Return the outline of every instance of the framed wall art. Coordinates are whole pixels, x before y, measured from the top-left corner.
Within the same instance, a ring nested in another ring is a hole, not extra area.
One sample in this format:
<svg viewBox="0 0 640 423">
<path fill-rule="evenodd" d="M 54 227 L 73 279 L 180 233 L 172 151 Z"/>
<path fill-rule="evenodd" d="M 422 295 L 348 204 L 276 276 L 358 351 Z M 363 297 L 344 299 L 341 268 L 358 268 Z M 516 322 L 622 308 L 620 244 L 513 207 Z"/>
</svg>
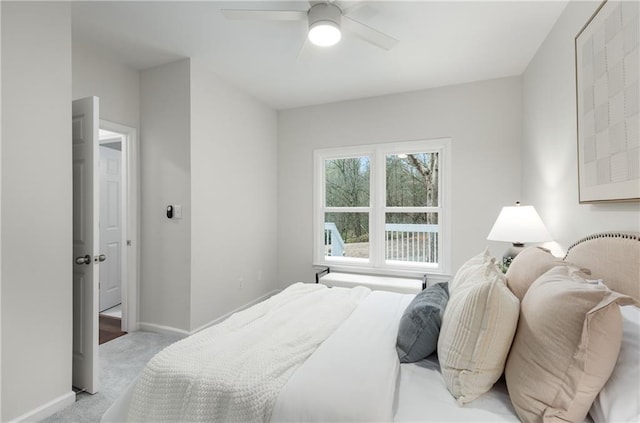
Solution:
<svg viewBox="0 0 640 423">
<path fill-rule="evenodd" d="M 639 122 L 640 78 L 640 2 L 605 0 L 575 38 L 576 83 L 579 198 L 580 203 L 615 201 L 640 201 L 640 131 Z"/>
</svg>

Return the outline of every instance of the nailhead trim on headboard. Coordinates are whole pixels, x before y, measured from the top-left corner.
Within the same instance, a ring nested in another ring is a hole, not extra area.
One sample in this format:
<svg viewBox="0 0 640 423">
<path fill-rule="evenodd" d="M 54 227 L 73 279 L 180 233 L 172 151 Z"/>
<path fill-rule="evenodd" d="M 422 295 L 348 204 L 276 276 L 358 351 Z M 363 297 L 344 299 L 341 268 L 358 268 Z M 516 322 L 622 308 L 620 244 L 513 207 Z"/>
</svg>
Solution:
<svg viewBox="0 0 640 423">
<path fill-rule="evenodd" d="M 640 234 L 635 233 L 613 232 L 607 232 L 603 233 L 599 233 L 588 236 L 577 241 L 569 247 L 565 255 L 564 259 L 566 259 L 571 249 L 580 244 L 584 242 L 596 239 L 603 238 L 621 238 L 626 239 L 635 240 L 640 242 Z"/>
</svg>

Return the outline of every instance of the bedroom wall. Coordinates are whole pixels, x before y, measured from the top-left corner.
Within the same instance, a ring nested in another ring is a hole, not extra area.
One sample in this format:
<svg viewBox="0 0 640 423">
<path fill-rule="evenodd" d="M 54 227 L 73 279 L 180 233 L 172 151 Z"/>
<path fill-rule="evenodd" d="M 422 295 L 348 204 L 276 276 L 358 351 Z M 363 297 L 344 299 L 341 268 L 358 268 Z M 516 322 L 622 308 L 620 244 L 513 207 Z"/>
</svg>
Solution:
<svg viewBox="0 0 640 423">
<path fill-rule="evenodd" d="M 71 389 L 72 301 L 72 238 L 71 87 L 71 30 L 69 3 L 20 3 L 2 2 L 2 140 L 1 187 L 2 215 L 1 219 L 2 279 L 2 413 L 0 420 L 7 421 L 18 418 L 37 420 L 45 409 L 52 413 L 61 406 L 71 404 L 75 397 Z"/>
<path fill-rule="evenodd" d="M 281 111 L 278 120 L 278 221 L 279 281 L 285 285 L 298 281 L 312 281 L 314 276 L 312 265 L 312 224 L 313 150 L 319 148 L 445 137 L 452 137 L 452 273 L 466 260 L 489 245 L 495 255 L 500 255 L 507 246 L 503 243 L 489 243 L 486 238 L 502 206 L 511 204 L 520 199 L 520 145 L 522 133 L 522 101 L 520 76 L 504 78 L 401 94 Z"/>
<path fill-rule="evenodd" d="M 601 1 L 578 2 L 572 1 L 568 5 L 543 43 L 523 75 L 523 104 L 522 181 L 523 199 L 534 205 L 562 250 L 581 237 L 600 231 L 615 230 L 627 230 L 640 231 L 640 203 L 578 204 L 577 153 L 574 38 L 599 6 Z"/>
<path fill-rule="evenodd" d="M 186 59 L 142 71 L 140 77 L 141 98 L 140 137 L 140 228 L 141 234 L 139 311 L 140 327 L 158 330 L 164 327 L 186 331 L 190 329 L 191 271 L 191 196 L 190 129 L 190 60 Z M 167 219 L 166 206 L 171 205 L 183 205 L 183 219 Z"/>
<path fill-rule="evenodd" d="M 144 329 L 190 332 L 276 289 L 276 250 L 274 244 L 276 236 L 276 112 L 222 80 L 198 62 L 187 59 L 141 72 L 141 246 L 140 327 Z M 166 219 L 165 210 L 167 204 L 183 205 L 183 219 Z"/>
<path fill-rule="evenodd" d="M 191 60 L 191 195 L 192 212 L 191 249 L 191 330 L 199 328 L 224 314 L 255 300 L 277 288 L 276 280 L 277 164 L 277 119 L 275 111 L 222 80 L 197 61 Z"/>
<path fill-rule="evenodd" d="M 100 118 L 117 123 L 136 128 L 140 128 L 140 72 L 110 58 L 107 53 L 98 49 L 95 45 L 88 46 L 82 40 L 74 38 L 72 44 L 72 64 L 73 100 L 94 95 L 100 97 Z"/>
</svg>

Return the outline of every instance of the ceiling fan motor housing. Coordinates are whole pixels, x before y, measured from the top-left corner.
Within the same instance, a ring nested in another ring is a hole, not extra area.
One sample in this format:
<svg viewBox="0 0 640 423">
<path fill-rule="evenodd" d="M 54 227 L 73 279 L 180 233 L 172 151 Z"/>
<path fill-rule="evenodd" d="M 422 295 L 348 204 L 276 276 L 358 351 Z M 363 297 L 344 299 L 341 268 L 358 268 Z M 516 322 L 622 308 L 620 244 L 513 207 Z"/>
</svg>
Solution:
<svg viewBox="0 0 640 423">
<path fill-rule="evenodd" d="M 330 3 L 318 3 L 311 7 L 308 12 L 308 20 L 310 29 L 319 24 L 333 23 L 339 29 L 341 25 L 342 10 L 337 6 Z"/>
</svg>

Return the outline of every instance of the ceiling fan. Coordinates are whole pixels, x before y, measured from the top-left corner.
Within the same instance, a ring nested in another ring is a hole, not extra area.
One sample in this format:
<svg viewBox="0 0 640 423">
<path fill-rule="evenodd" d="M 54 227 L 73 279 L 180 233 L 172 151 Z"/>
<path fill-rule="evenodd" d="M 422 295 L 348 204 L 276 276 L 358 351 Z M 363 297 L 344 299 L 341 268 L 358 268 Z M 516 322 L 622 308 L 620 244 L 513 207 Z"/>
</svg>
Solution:
<svg viewBox="0 0 640 423">
<path fill-rule="evenodd" d="M 398 40 L 365 24 L 346 16 L 347 11 L 343 11 L 336 3 L 329 1 L 324 2 L 311 1 L 308 11 L 288 10 L 260 10 L 238 9 L 221 9 L 222 13 L 226 18 L 236 20 L 298 21 L 307 20 L 309 29 L 308 38 L 311 43 L 320 46 L 330 46 L 336 44 L 341 38 L 343 30 L 385 50 L 389 50 L 397 44 Z"/>
</svg>

